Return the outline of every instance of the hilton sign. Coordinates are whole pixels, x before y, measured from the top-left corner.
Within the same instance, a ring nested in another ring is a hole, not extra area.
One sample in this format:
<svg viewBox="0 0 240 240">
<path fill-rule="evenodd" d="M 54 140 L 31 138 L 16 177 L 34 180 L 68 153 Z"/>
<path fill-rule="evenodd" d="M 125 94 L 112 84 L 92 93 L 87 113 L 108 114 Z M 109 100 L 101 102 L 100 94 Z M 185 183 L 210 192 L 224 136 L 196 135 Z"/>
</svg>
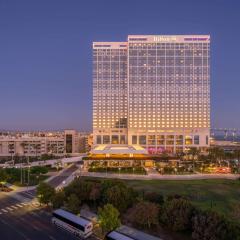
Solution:
<svg viewBox="0 0 240 240">
<path fill-rule="evenodd" d="M 155 42 L 170 42 L 177 41 L 177 38 L 173 36 L 168 36 L 170 37 L 165 36 L 167 37 L 163 36 L 154 36 L 153 39 Z"/>
</svg>

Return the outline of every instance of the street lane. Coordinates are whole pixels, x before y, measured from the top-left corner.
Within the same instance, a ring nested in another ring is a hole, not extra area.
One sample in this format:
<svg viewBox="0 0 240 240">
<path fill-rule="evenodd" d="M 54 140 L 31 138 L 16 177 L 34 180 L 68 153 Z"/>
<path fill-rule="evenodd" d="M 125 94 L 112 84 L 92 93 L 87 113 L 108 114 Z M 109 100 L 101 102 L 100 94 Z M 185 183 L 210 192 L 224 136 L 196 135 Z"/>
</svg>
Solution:
<svg viewBox="0 0 240 240">
<path fill-rule="evenodd" d="M 7 240 L 42 240 L 46 239 L 55 240 L 60 240 L 77 239 L 71 234 L 51 224 L 51 212 L 39 206 L 35 199 L 36 195 L 36 189 L 31 189 L 20 192 L 4 193 L 0 193 L 0 239 Z M 51 186 L 56 187 L 62 183 L 65 180 L 74 172 L 79 168 L 75 165 L 72 165 L 57 176 L 50 180 L 49 183 Z M 94 237 L 89 239 L 95 239 Z"/>
<path fill-rule="evenodd" d="M 7 212 L 3 212 L 0 216 L 0 227 L 1 239 L 8 240 L 22 240 L 22 239 L 26 240 L 35 239 L 33 240 L 50 239 L 52 240 L 57 239 L 62 240 L 74 239 L 74 236 L 62 230 L 57 228 L 51 224 L 51 213 L 42 208 L 37 207 L 32 204 L 24 205 L 23 207 L 19 207 L 13 208 L 12 206 L 18 206 L 16 205 L 22 203 L 15 201 L 17 200 L 9 198 L 1 198 L 0 203 L 3 203 L 5 207 L 10 205 L 12 207 L 8 207 L 13 210 Z M 16 204 L 12 205 L 10 204 Z"/>
<path fill-rule="evenodd" d="M 74 172 L 79 168 L 74 164 L 62 172 L 60 174 L 49 181 L 48 180 L 48 184 L 49 184 L 54 187 L 56 188 L 58 186 L 65 180 Z"/>
</svg>

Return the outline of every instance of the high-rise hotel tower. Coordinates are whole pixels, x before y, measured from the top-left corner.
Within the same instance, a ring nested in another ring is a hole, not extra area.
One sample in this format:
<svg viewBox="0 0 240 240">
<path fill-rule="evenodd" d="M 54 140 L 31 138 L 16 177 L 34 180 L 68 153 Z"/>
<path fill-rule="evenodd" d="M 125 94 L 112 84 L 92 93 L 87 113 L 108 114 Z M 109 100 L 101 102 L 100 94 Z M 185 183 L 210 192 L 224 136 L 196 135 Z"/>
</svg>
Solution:
<svg viewBox="0 0 240 240">
<path fill-rule="evenodd" d="M 150 153 L 173 152 L 180 152 L 190 147 L 199 147 L 204 148 L 209 145 L 210 113 L 210 76 L 209 71 L 210 35 L 130 35 L 127 42 L 93 42 L 93 126 L 94 144 L 119 144 L 140 145 L 146 148 Z"/>
</svg>

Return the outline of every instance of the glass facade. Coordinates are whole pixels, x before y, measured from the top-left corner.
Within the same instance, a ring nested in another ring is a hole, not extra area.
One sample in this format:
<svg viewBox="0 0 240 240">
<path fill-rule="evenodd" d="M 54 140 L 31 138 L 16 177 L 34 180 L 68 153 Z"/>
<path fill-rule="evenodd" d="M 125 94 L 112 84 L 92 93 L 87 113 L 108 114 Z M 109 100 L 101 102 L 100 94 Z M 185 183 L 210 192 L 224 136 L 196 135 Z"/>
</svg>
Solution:
<svg viewBox="0 0 240 240">
<path fill-rule="evenodd" d="M 98 143 L 96 144 L 113 144 L 126 143 L 126 136 L 119 136 L 124 133 L 123 129 L 127 128 L 127 52 L 127 44 L 120 42 L 122 43 L 94 43 L 93 46 L 93 130 L 99 134 L 104 134 L 103 139 L 96 139 Z"/>
<path fill-rule="evenodd" d="M 101 143 L 122 144 L 139 144 L 155 152 L 161 152 L 165 150 L 175 152 L 190 146 L 208 146 L 208 142 L 210 123 L 210 68 L 209 64 L 210 50 L 210 37 L 206 35 L 182 35 L 170 36 L 145 35 L 141 36 L 128 36 L 128 43 L 93 43 L 93 128 L 94 136 L 107 134 L 110 138 L 101 139 Z M 96 136 L 95 143 L 99 142 Z"/>
<path fill-rule="evenodd" d="M 210 128 L 209 71 L 209 41 L 194 41 L 154 42 L 154 38 L 149 40 L 141 41 L 129 41 L 128 48 L 129 70 L 129 128 L 154 129 L 179 129 Z"/>
</svg>

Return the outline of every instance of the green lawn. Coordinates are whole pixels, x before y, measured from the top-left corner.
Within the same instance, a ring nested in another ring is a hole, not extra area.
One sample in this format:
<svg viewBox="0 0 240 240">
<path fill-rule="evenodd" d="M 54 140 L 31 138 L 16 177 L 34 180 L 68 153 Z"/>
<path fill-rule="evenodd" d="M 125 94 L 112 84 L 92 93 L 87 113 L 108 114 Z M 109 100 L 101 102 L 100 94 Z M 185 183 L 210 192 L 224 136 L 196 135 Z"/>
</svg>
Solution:
<svg viewBox="0 0 240 240">
<path fill-rule="evenodd" d="M 165 196 L 173 194 L 177 194 L 182 195 L 186 197 L 196 206 L 202 209 L 213 209 L 220 213 L 225 215 L 230 218 L 234 210 L 235 204 L 240 204 L 240 180 L 233 180 L 215 179 L 213 180 L 178 180 L 180 181 L 172 180 L 123 180 L 128 185 L 132 187 L 136 190 L 147 192 L 158 192 Z"/>
<path fill-rule="evenodd" d="M 230 218 L 233 211 L 233 208 L 236 203 L 240 203 L 240 180 L 228 180 L 218 179 L 216 180 L 197 180 L 181 181 L 183 180 L 175 181 L 151 180 L 142 181 L 144 180 L 131 180 L 126 181 L 127 184 L 135 189 L 143 191 L 151 191 L 158 192 L 166 196 L 172 194 L 177 194 L 186 196 L 195 205 L 203 209 L 210 209 L 211 207 L 217 211 L 224 214 Z"/>
</svg>

